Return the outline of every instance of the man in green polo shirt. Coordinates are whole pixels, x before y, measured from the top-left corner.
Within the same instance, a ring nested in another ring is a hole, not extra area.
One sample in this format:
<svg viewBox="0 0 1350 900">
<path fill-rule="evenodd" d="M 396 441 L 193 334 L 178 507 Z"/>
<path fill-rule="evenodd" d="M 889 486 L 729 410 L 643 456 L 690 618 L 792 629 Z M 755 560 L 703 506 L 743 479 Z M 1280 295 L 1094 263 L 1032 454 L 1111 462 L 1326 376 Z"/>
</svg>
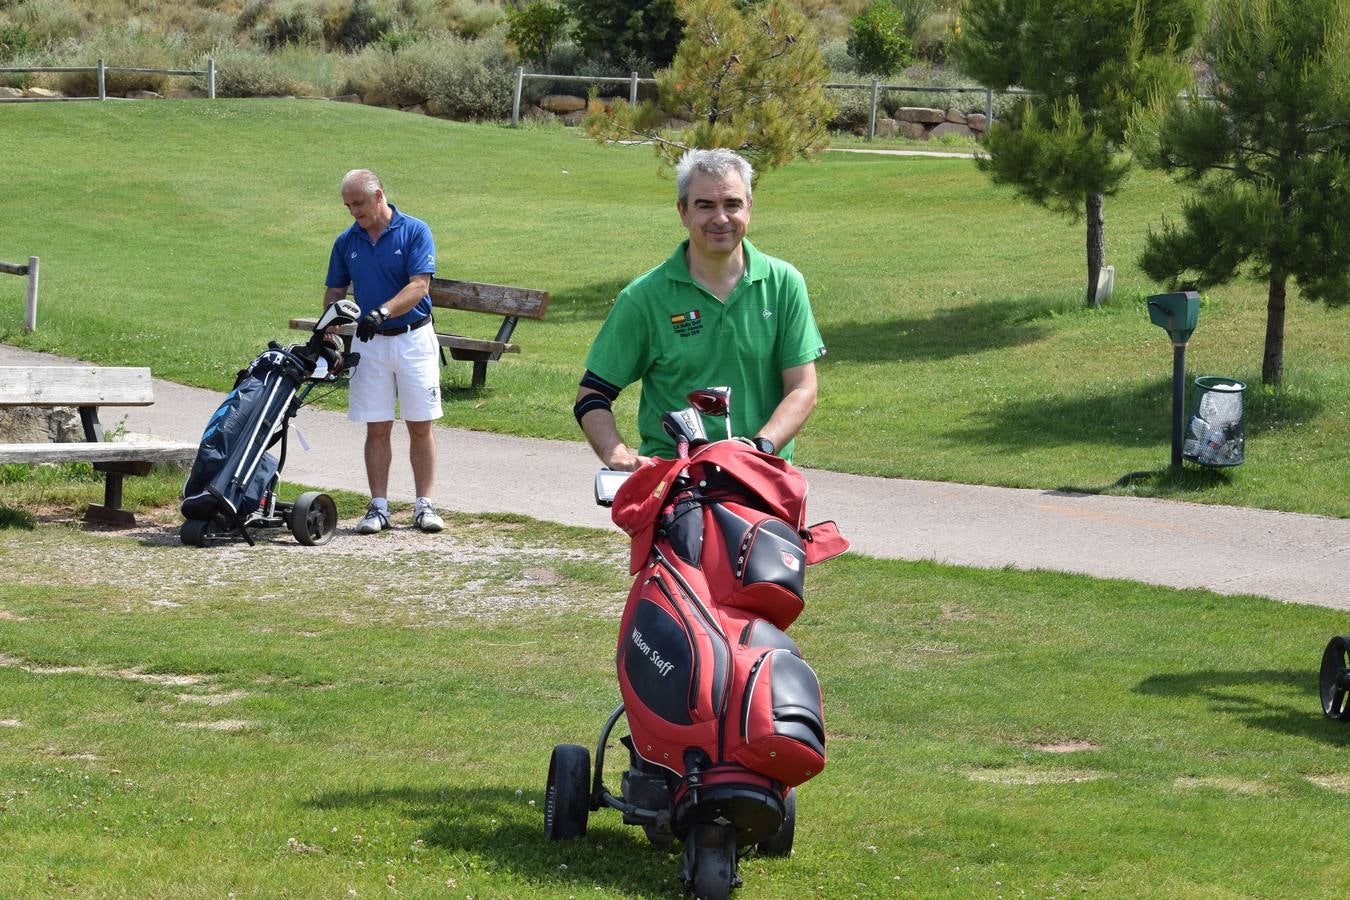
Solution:
<svg viewBox="0 0 1350 900">
<path fill-rule="evenodd" d="M 589 353 L 573 411 L 594 450 L 609 469 L 633 471 L 653 456 L 674 457 L 674 443 L 659 424 L 663 412 L 684 408 L 691 389 L 730 386 L 732 434 L 753 439 L 761 450 L 791 459 L 793 440 L 814 409 L 817 395 L 815 360 L 825 352 L 801 274 L 788 263 L 759 252 L 745 237 L 751 211 L 752 166 L 731 150 L 687 150 L 676 167 L 677 209 L 689 236 L 666 262 L 633 280 L 618 296 Z M 624 387 L 642 381 L 638 418 L 639 446 L 636 451 L 621 437 L 610 405 Z"/>
</svg>

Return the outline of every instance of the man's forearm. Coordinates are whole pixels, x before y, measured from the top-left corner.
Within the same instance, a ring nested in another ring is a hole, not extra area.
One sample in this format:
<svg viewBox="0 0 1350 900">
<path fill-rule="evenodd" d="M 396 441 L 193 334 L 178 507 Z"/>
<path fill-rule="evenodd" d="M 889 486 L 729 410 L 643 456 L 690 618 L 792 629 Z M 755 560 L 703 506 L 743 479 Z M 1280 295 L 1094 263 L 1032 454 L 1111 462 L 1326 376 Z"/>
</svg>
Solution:
<svg viewBox="0 0 1350 900">
<path fill-rule="evenodd" d="M 617 424 L 612 412 L 606 409 L 593 409 L 585 414 L 580 421 L 582 429 L 591 447 L 603 464 L 612 469 L 632 471 L 642 462 L 636 451 L 629 448 L 618 431 Z"/>
</svg>

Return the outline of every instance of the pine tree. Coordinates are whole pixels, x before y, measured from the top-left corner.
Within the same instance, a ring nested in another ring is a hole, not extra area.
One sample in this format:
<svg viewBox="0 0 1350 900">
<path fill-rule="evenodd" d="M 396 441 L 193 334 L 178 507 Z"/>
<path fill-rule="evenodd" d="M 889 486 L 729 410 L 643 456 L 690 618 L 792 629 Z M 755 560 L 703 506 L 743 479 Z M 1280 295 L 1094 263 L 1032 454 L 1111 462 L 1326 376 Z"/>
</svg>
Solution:
<svg viewBox="0 0 1350 900">
<path fill-rule="evenodd" d="M 622 101 L 607 109 L 594 101 L 586 123 L 588 134 L 601 142 L 638 137 L 652 141 L 662 161 L 673 164 L 687 148 L 732 148 L 750 160 L 758 174 L 822 152 L 828 140 L 827 126 L 834 110 L 823 89 L 829 75 L 815 36 L 797 9 L 777 0 L 758 6 L 744 6 L 733 0 L 677 0 L 685 26 L 684 36 L 670 68 L 657 73 L 659 101 L 630 106 Z M 690 127 L 676 138 L 663 130 L 669 115 L 690 119 Z"/>
<path fill-rule="evenodd" d="M 1244 270 L 1267 283 L 1267 319 L 1261 379 L 1269 385 L 1282 381 L 1287 285 L 1292 277 L 1304 297 L 1336 306 L 1350 303 L 1350 2 L 1346 0 L 1219 0 L 1212 26 L 1203 43 L 1202 54 L 1215 83 L 1191 102 L 1161 97 L 1132 142 L 1143 163 L 1164 169 L 1196 192 L 1184 205 L 1181 225 L 1166 222 L 1149 236 L 1140 264 L 1150 276 L 1179 286 L 1204 288 L 1230 281 Z"/>
<path fill-rule="evenodd" d="M 1086 217 L 1087 303 L 1096 304 L 1099 273 L 1105 264 L 1104 198 L 1117 192 L 1131 165 L 1121 152 L 1131 111 L 1148 95 L 1178 90 L 1186 77 L 1177 57 L 1195 36 L 1199 0 L 965 0 L 953 51 L 966 74 L 999 91 L 1018 86 L 1029 91 L 1009 120 L 996 123 L 987 134 L 987 156 L 976 162 L 996 183 L 1012 185 L 1024 198 L 1076 220 Z"/>
</svg>

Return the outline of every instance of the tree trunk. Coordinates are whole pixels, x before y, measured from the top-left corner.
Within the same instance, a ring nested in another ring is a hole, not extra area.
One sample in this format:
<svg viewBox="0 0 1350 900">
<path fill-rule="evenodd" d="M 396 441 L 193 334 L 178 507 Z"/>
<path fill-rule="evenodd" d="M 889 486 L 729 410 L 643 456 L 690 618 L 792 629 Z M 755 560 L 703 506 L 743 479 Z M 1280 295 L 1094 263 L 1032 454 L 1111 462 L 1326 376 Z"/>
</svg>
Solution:
<svg viewBox="0 0 1350 900">
<path fill-rule="evenodd" d="M 1283 369 L 1283 347 L 1287 284 L 1287 275 L 1278 267 L 1272 267 L 1268 285 L 1267 323 L 1262 371 L 1262 380 L 1264 384 L 1276 385 L 1282 381 Z"/>
<path fill-rule="evenodd" d="M 1087 273 L 1088 278 L 1086 300 L 1087 306 L 1094 307 L 1098 305 L 1097 289 L 1100 275 L 1105 263 L 1103 204 L 1103 195 L 1098 193 L 1088 193 L 1085 197 L 1085 205 L 1087 225 L 1086 231 Z"/>
</svg>

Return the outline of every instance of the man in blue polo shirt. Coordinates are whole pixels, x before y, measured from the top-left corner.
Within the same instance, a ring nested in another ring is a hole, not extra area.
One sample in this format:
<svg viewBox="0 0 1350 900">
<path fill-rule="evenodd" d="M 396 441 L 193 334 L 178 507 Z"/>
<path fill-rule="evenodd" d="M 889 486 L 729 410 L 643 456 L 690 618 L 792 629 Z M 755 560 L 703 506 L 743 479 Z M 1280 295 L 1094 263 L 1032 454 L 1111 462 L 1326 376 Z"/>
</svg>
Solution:
<svg viewBox="0 0 1350 900">
<path fill-rule="evenodd" d="M 711 386 L 731 386 L 731 422 L 734 435 L 750 438 L 760 450 L 791 460 L 793 440 L 815 408 L 817 393 L 815 360 L 825 352 L 801 274 L 788 263 L 760 253 L 745 237 L 752 205 L 750 163 L 730 150 L 687 150 L 676 167 L 677 209 L 689 236 L 666 262 L 634 280 L 620 293 L 591 347 L 573 411 L 595 452 L 609 469 L 633 471 L 653 456 L 674 457 L 674 443 L 659 424 L 663 412 L 686 407 L 688 391 Z M 638 415 L 639 447 L 635 451 L 620 434 L 610 405 L 624 387 L 640 379 L 642 385 Z"/>
<path fill-rule="evenodd" d="M 362 358 L 352 376 L 349 391 L 349 419 L 366 424 L 364 459 L 372 501 L 356 530 L 369 535 L 389 527 L 388 486 L 392 458 L 391 439 L 396 404 L 408 430 L 416 497 L 414 525 L 425 532 L 440 531 L 445 525 L 431 503 L 437 452 L 431 423 L 443 415 L 440 397 L 439 347 L 431 323 L 430 279 L 435 270 L 435 246 L 429 226 L 389 205 L 379 178 L 367 169 L 349 171 L 342 181 L 340 196 L 355 221 L 334 242 L 326 278 L 325 306 L 345 296 L 350 287 L 361 312 L 353 348 Z"/>
</svg>

